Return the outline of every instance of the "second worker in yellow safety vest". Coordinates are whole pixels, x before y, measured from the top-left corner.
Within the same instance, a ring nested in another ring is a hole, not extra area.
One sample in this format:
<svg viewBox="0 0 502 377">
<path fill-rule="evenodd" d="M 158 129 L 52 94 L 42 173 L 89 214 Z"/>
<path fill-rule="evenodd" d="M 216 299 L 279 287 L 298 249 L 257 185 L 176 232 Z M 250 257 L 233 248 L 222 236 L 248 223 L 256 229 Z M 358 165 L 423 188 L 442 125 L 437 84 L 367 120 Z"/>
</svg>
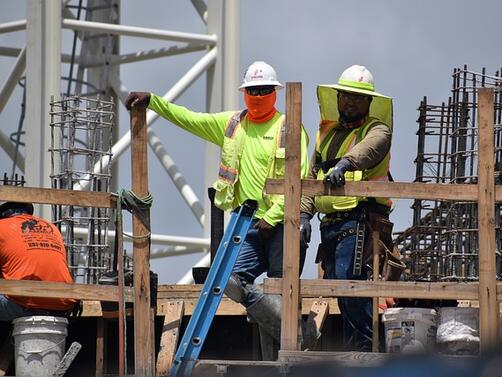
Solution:
<svg viewBox="0 0 502 377">
<path fill-rule="evenodd" d="M 354 65 L 345 70 L 342 74 L 337 85 L 320 85 L 317 90 L 321 115 L 321 123 L 317 134 L 315 152 L 309 177 L 331 183 L 335 186 L 342 186 L 346 181 L 388 181 L 390 176 L 389 168 L 392 127 L 392 99 L 374 91 L 373 76 L 364 66 Z M 368 219 L 380 216 L 387 218 L 391 208 L 390 198 L 380 198 L 325 196 L 309 197 L 304 195 L 301 208 L 302 217 L 311 218 L 315 212 L 322 214 L 320 229 L 321 233 L 321 242 L 316 260 L 322 263 L 325 278 L 330 279 L 363 280 L 368 278 L 368 266 L 363 260 L 364 256 L 371 253 L 371 243 L 367 240 L 365 249 L 365 239 L 369 237 Z M 342 297 L 337 300 L 343 318 L 345 347 L 359 351 L 371 351 L 372 339 L 372 300 L 367 298 L 349 298 Z"/>
<path fill-rule="evenodd" d="M 281 295 L 266 295 L 253 284 L 256 278 L 266 271 L 268 277 L 282 277 L 284 201 L 284 195 L 268 195 L 264 193 L 265 182 L 267 178 L 283 178 L 285 164 L 285 116 L 275 109 L 276 90 L 284 88 L 277 79 L 275 70 L 265 62 L 257 61 L 250 66 L 239 89 L 243 92 L 246 109 L 239 111 L 229 111 L 217 113 L 199 113 L 171 103 L 152 93 L 140 92 L 131 92 L 126 101 L 126 106 L 129 110 L 133 106 L 146 106 L 176 125 L 201 138 L 221 147 L 220 163 L 218 177 L 213 186 L 216 190 L 215 205 L 222 210 L 233 211 L 249 199 L 257 201 L 258 207 L 251 227 L 243 244 L 226 291 L 227 296 L 247 307 L 248 315 L 258 322 L 260 328 L 278 341 L 280 337 Z M 308 158 L 307 153 L 308 137 L 302 127 L 301 146 L 301 157 L 302 177 L 306 177 L 308 170 Z M 307 244 L 310 240 L 310 225 L 308 221 L 303 220 L 302 226 L 301 269 L 304 263 Z"/>
</svg>

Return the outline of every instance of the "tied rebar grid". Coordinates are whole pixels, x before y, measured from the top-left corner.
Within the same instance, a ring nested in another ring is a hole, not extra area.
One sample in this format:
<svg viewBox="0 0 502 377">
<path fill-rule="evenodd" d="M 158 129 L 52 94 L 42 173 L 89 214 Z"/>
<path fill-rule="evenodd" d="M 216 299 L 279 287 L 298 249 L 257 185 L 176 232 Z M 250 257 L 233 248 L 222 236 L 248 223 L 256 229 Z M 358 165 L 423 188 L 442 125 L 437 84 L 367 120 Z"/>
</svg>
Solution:
<svg viewBox="0 0 502 377">
<path fill-rule="evenodd" d="M 416 182 L 452 183 L 477 184 L 477 88 L 482 87 L 495 87 L 494 135 L 495 145 L 495 177 L 497 185 L 502 183 L 502 69 L 493 76 L 487 75 L 484 67 L 481 73 L 469 71 L 465 65 L 463 69 L 454 69 L 453 76 L 452 94 L 447 103 L 439 106 L 428 104 L 425 96 L 418 108 L 420 115 L 417 121 L 419 126 L 416 165 Z M 413 225 L 399 236 L 397 240 L 403 250 L 410 271 L 409 280 L 436 281 L 440 280 L 469 281 L 478 279 L 478 248 L 477 203 L 415 200 L 413 206 Z M 502 249 L 502 233 L 499 225 L 502 214 L 502 205 L 496 204 L 497 278 L 501 279 L 502 273 L 500 253 Z"/>
<path fill-rule="evenodd" d="M 51 180 L 53 188 L 72 190 L 77 187 L 86 187 L 88 191 L 109 192 L 111 177 L 111 135 L 114 118 L 114 103 L 98 98 L 94 99 L 76 96 L 70 96 L 58 101 L 51 101 Z M 108 232 L 111 214 L 111 209 L 103 208 L 68 206 L 53 206 L 53 221 L 63 233 L 67 250 L 69 267 L 76 283 L 97 284 L 102 273 L 113 269 L 116 264 L 108 240 Z"/>
</svg>

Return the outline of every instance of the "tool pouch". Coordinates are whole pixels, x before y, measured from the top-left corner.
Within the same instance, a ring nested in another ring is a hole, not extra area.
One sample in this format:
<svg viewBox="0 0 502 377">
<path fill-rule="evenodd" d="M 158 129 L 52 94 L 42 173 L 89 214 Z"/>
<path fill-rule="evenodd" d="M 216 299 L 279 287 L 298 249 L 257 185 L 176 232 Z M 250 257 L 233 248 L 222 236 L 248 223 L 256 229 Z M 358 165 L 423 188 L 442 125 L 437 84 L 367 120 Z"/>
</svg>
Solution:
<svg viewBox="0 0 502 377">
<path fill-rule="evenodd" d="M 379 266 L 379 273 L 383 280 L 394 281 L 399 280 L 406 266 L 401 260 L 401 255 L 396 245 L 392 240 L 392 235 L 393 223 L 389 221 L 386 215 L 369 212 L 367 219 L 367 225 L 369 233 L 368 240 L 365 245 L 363 259 L 366 266 L 371 270 L 373 265 L 373 232 L 377 231 L 379 235 L 379 240 L 377 245 L 378 249 L 378 253 L 380 261 Z"/>
</svg>

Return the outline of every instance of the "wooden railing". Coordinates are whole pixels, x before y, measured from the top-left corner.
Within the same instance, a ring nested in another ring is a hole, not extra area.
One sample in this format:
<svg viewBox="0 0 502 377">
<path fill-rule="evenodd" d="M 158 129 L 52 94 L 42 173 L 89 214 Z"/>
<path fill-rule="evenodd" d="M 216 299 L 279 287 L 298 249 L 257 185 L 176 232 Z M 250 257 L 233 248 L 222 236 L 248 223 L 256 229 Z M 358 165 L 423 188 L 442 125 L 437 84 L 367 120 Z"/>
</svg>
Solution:
<svg viewBox="0 0 502 377">
<path fill-rule="evenodd" d="M 482 351 L 490 349 L 497 343 L 499 307 L 497 301 L 502 300 L 501 285 L 496 283 L 495 206 L 496 201 L 502 201 L 502 187 L 496 187 L 494 180 L 494 128 L 493 121 L 494 107 L 493 103 L 494 91 L 490 88 L 478 88 L 478 184 L 435 184 L 388 182 L 347 182 L 342 188 L 335 188 L 320 181 L 310 180 L 300 180 L 299 169 L 300 162 L 299 158 L 301 111 L 301 83 L 287 83 L 286 88 L 286 125 L 287 129 L 286 148 L 286 175 L 284 180 L 267 180 L 266 192 L 273 194 L 285 194 L 285 227 L 283 273 L 282 284 L 280 279 L 269 279 L 265 281 L 265 290 L 271 293 L 282 293 L 283 298 L 281 344 L 281 351 L 294 351 L 299 349 L 297 334 L 298 304 L 300 295 L 306 295 L 330 297 L 340 296 L 361 297 L 389 297 L 479 300 L 480 310 L 480 338 Z M 299 263 L 299 244 L 298 240 L 300 186 L 303 193 L 313 195 L 332 195 L 405 198 L 464 201 L 478 201 L 479 247 L 479 283 L 441 283 L 323 280 L 302 280 L 298 279 Z"/>
</svg>

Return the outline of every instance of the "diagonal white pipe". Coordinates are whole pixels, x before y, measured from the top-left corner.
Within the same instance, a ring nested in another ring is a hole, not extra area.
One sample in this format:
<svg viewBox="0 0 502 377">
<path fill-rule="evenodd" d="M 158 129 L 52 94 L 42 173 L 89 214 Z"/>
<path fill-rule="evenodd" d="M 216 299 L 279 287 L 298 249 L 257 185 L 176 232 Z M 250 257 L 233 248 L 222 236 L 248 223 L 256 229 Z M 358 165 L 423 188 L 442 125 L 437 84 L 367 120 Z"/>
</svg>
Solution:
<svg viewBox="0 0 502 377">
<path fill-rule="evenodd" d="M 217 40 L 216 35 L 199 34 L 173 31 L 158 29 L 140 27 L 123 25 L 108 24 L 100 22 L 87 21 L 70 19 L 63 19 L 62 24 L 63 28 L 82 31 L 110 33 L 116 35 L 138 37 L 174 41 L 204 43 L 211 45 L 215 44 Z"/>
<path fill-rule="evenodd" d="M 168 101 L 172 101 L 182 94 L 210 65 L 214 63 L 217 55 L 217 50 L 216 47 L 212 49 L 187 71 L 183 77 L 162 97 Z M 111 160 L 112 164 L 120 155 L 125 152 L 130 145 L 130 129 L 119 139 L 112 148 L 112 156 Z M 94 174 L 99 173 L 102 169 L 106 169 L 109 162 L 108 156 L 95 164 L 93 171 Z M 155 120 L 157 120 L 159 116 L 154 112 L 149 110 L 147 113 L 147 127 L 149 128 Z M 84 179 L 79 182 L 74 186 L 73 190 L 81 190 L 86 189 L 89 183 L 85 176 Z M 118 93 L 126 91 L 120 88 L 115 91 Z M 115 83 L 116 86 L 120 86 L 120 84 Z"/>
</svg>

